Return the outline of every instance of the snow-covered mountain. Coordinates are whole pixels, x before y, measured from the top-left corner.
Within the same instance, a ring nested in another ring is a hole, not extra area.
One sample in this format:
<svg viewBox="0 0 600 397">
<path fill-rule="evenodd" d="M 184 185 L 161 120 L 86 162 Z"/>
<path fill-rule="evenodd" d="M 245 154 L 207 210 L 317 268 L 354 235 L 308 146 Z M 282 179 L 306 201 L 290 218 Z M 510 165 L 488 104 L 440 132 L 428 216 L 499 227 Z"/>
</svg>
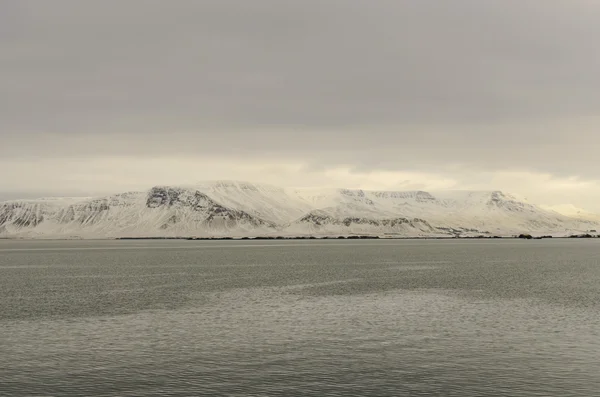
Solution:
<svg viewBox="0 0 600 397">
<path fill-rule="evenodd" d="M 600 215 L 575 206 L 571 204 L 562 204 L 564 205 L 545 206 L 541 206 L 541 208 L 559 213 L 567 216 L 572 218 L 590 220 L 595 221 L 600 223 Z"/>
<path fill-rule="evenodd" d="M 521 233 L 564 235 L 600 228 L 600 216 L 589 214 L 585 216 L 570 216 L 531 204 L 525 200 L 499 191 L 450 191 L 438 192 L 410 191 L 371 191 L 347 189 L 296 189 L 233 181 L 217 181 L 182 187 L 168 186 L 157 186 L 142 192 L 130 192 L 99 198 L 62 198 L 0 202 L 0 236 L 39 238 L 52 237 L 75 238 L 210 236 L 241 236 L 364 235 L 397 236 L 511 235 Z"/>
</svg>

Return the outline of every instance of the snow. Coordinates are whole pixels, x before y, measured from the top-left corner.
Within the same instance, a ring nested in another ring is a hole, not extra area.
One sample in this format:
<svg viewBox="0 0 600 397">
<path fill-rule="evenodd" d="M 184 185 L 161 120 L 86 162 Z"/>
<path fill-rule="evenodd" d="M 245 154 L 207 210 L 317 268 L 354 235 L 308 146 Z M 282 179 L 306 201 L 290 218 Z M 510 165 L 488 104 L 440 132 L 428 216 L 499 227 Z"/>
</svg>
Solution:
<svg viewBox="0 0 600 397">
<path fill-rule="evenodd" d="M 281 235 L 285 236 L 308 235 L 322 236 L 360 234 L 387 236 L 404 236 L 503 235 L 512 235 L 521 233 L 566 235 L 600 228 L 600 216 L 582 211 L 570 212 L 534 205 L 519 197 L 498 191 L 375 191 L 335 188 L 287 188 L 241 181 L 212 181 L 198 183 L 191 186 L 158 186 L 142 192 L 129 192 L 102 198 L 47 198 L 35 200 L 14 200 L 0 203 L 0 236 L 37 238 L 54 237 L 100 238 L 141 236 L 152 237 L 196 236 L 200 237 Z"/>
</svg>

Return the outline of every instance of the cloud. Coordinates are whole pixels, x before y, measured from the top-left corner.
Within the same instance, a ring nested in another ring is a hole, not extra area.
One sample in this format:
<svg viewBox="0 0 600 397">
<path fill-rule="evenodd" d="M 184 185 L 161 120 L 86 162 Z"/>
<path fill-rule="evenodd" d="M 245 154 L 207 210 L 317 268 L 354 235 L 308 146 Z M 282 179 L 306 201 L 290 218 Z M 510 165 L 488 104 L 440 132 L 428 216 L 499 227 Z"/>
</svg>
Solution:
<svg viewBox="0 0 600 397">
<path fill-rule="evenodd" d="M 316 1 L 240 0 L 179 1 L 167 4 L 160 0 L 48 1 L 3 1 L 0 10 L 0 159 L 14 171 L 2 174 L 2 191 L 29 191 L 44 184 L 42 177 L 56 181 L 52 189 L 78 190 L 68 181 L 87 180 L 113 191 L 153 179 L 139 174 L 151 164 L 164 163 L 155 179 L 179 183 L 183 171 L 200 180 L 204 174 L 188 168 L 198 163 L 227 178 L 242 179 L 266 175 L 252 171 L 261 167 L 277 181 L 275 170 L 298 165 L 302 171 L 286 173 L 285 182 L 394 186 L 397 180 L 410 180 L 407 186 L 466 186 L 477 185 L 480 178 L 491 178 L 499 184 L 526 190 L 532 185 L 549 194 L 558 194 L 553 181 L 592 181 L 586 188 L 567 184 L 560 190 L 593 197 L 600 169 L 599 152 L 600 56 L 593 38 L 600 37 L 600 4 L 587 0 L 558 1 L 474 0 L 437 1 L 347 0 Z M 539 177 L 528 185 L 497 178 L 501 175 L 516 178 L 516 173 Z M 133 173 L 113 174 L 113 161 Z"/>
<path fill-rule="evenodd" d="M 600 162 L 596 161 L 600 142 L 600 134 L 595 134 L 600 118 L 548 121 L 527 125 L 510 124 L 478 125 L 458 128 L 440 125 L 417 125 L 401 127 L 379 126 L 356 126 L 340 129 L 315 129 L 300 127 L 252 127 L 232 129 L 217 127 L 188 131 L 175 130 L 171 132 L 149 131 L 143 134 L 126 130 L 111 134 L 40 134 L 33 136 L 25 134 L 4 137 L 4 144 L 0 149 L 0 156 L 6 158 L 33 159 L 73 157 L 80 158 L 115 156 L 138 158 L 179 156 L 193 158 L 219 158 L 241 162 L 262 160 L 266 162 L 289 161 L 304 163 L 313 168 L 331 168 L 349 164 L 357 171 L 381 170 L 392 171 L 402 170 L 435 172 L 450 167 L 492 171 L 513 170 L 548 172 L 561 177 L 578 176 L 593 178 L 600 174 Z"/>
</svg>

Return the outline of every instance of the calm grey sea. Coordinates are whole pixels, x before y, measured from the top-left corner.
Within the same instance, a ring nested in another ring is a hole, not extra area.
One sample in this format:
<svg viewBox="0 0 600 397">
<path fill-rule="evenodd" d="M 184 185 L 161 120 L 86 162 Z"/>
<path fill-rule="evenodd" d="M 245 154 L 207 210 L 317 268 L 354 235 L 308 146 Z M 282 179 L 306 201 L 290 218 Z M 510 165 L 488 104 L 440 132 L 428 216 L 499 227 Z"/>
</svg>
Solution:
<svg viewBox="0 0 600 397">
<path fill-rule="evenodd" d="M 600 240 L 552 240 L 534 241 L 503 240 L 277 241 L 0 241 L 0 396 L 537 396 L 600 396 Z"/>
</svg>

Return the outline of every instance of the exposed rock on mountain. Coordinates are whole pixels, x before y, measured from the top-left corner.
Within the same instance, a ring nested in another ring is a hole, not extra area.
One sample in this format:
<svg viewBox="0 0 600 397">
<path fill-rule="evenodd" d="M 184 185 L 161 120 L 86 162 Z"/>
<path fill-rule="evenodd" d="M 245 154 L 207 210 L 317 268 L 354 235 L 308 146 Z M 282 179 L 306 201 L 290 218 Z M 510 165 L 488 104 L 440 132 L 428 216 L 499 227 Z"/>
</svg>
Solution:
<svg viewBox="0 0 600 397">
<path fill-rule="evenodd" d="M 346 189 L 291 189 L 245 182 L 218 181 L 203 183 L 190 187 L 156 186 L 145 192 L 128 192 L 102 198 L 18 200 L 0 203 L 0 236 L 37 238 L 54 237 L 108 238 L 115 237 L 232 236 L 236 237 L 281 235 L 288 236 L 318 235 L 445 236 L 542 234 L 551 235 L 569 235 L 600 228 L 599 216 L 585 212 L 570 216 L 529 203 L 512 195 L 497 191 L 487 192 L 461 191 L 443 192 L 403 191 L 370 191 Z"/>
</svg>

